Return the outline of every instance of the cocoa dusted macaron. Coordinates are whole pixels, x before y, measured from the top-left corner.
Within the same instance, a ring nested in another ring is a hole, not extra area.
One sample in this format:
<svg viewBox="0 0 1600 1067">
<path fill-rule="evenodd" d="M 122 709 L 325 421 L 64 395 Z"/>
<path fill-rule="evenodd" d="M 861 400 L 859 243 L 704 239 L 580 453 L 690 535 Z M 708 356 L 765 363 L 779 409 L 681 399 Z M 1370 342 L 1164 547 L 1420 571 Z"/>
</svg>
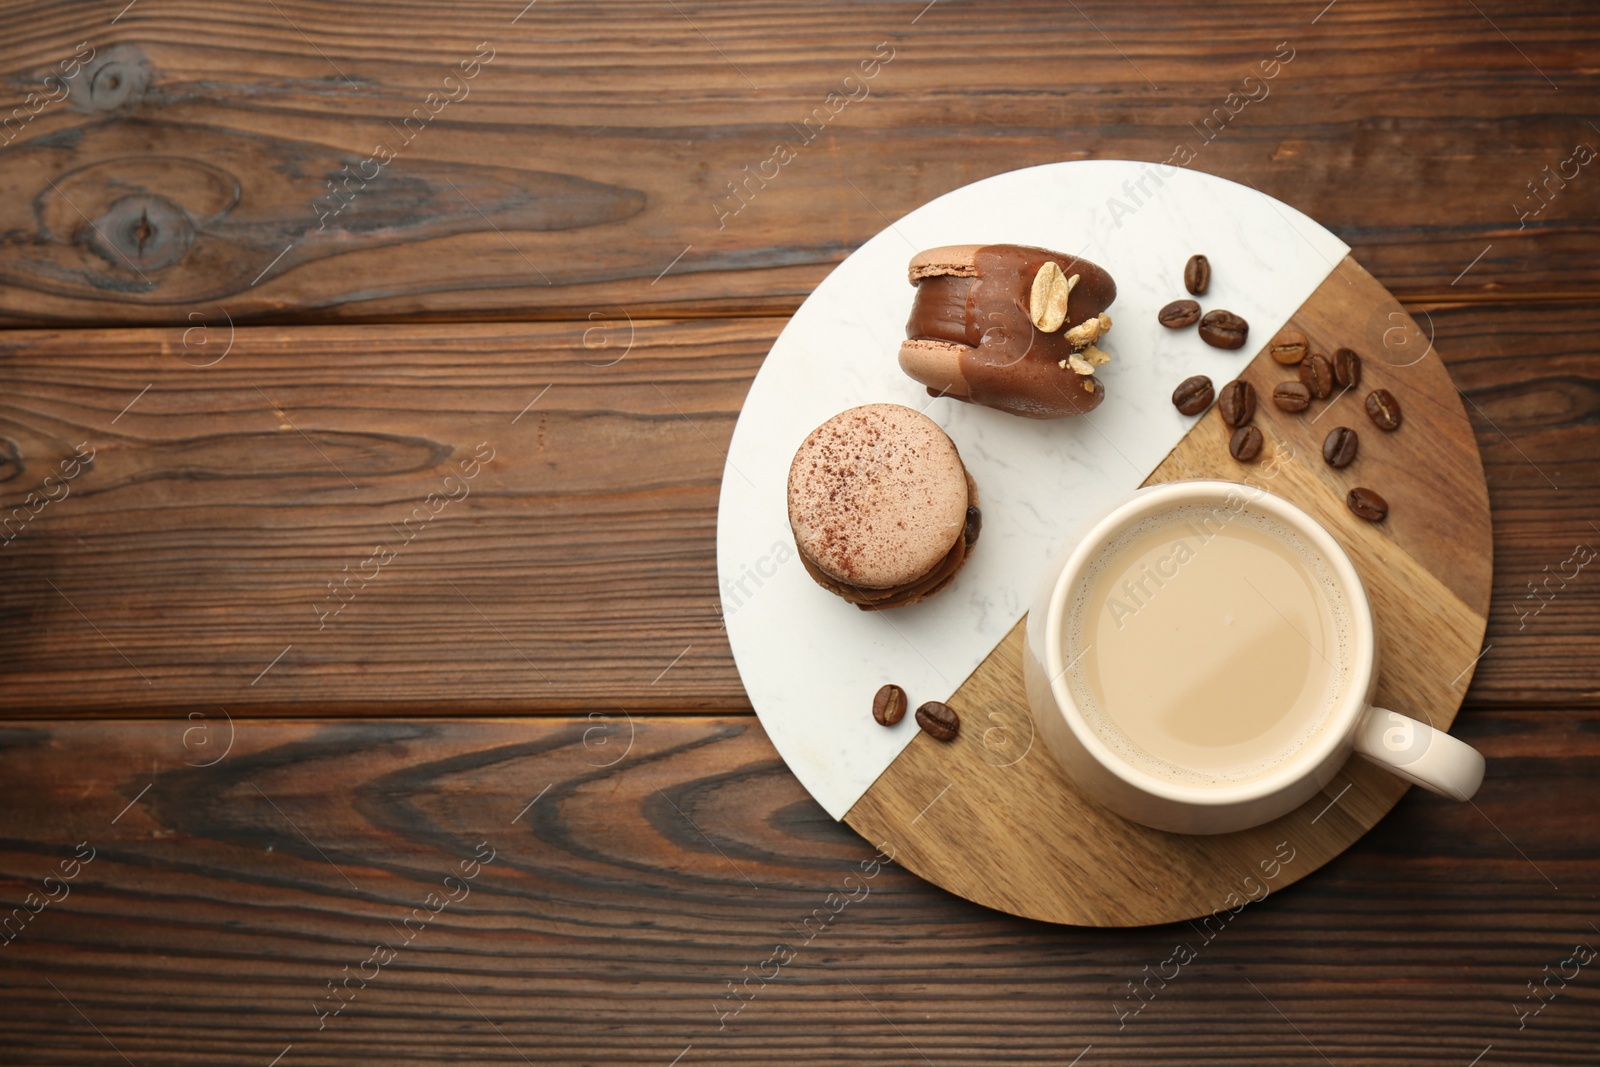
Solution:
<svg viewBox="0 0 1600 1067">
<path fill-rule="evenodd" d="M 793 459 L 788 480 L 788 513 L 800 557 L 808 572 L 821 586 L 866 611 L 914 604 L 946 587 L 963 565 L 980 527 L 976 488 L 951 440 L 934 422 L 911 408 L 882 402 L 849 409 L 823 423 L 804 440 Z"/>
<path fill-rule="evenodd" d="M 934 393 L 1033 418 L 1050 419 L 1086 413 L 1104 401 L 1105 387 L 1094 378 L 1095 369 L 1110 358 L 1094 344 L 1112 324 L 1105 310 L 1116 298 L 1116 285 L 1106 270 L 1087 260 L 1022 245 L 956 245 L 918 252 L 909 265 L 909 278 L 917 290 L 898 361 L 903 370 Z"/>
</svg>

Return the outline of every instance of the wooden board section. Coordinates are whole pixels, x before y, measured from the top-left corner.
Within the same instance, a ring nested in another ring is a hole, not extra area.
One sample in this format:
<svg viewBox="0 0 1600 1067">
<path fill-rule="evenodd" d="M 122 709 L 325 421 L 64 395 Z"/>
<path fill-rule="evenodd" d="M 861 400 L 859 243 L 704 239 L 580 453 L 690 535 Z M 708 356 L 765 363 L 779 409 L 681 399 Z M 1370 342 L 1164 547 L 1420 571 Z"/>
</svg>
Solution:
<svg viewBox="0 0 1600 1067">
<path fill-rule="evenodd" d="M 1372 601 L 1382 653 L 1377 702 L 1447 729 L 1453 721 L 1482 646 L 1489 601 L 1493 551 L 1487 494 L 1472 428 L 1444 365 L 1385 289 L 1348 257 L 1290 320 L 1322 353 L 1346 345 L 1364 356 L 1361 386 L 1292 416 L 1263 400 L 1254 419 L 1269 441 L 1258 464 L 1241 466 L 1227 452 L 1228 431 L 1213 406 L 1145 483 L 1205 478 L 1249 481 L 1288 499 L 1322 522 L 1352 556 Z M 1022 675 L 1023 619 L 949 700 L 965 723 L 957 743 L 943 746 L 920 733 L 844 818 L 867 839 L 893 842 L 907 867 L 975 902 L 1044 921 L 1101 926 L 1149 925 L 1224 913 L 1249 895 L 1297 881 L 1340 853 L 1380 820 L 1409 786 L 1357 757 L 1319 795 L 1280 820 L 1244 832 L 1206 837 L 1162 833 L 1119 818 L 1076 789 L 1033 738 Z M 1400 401 L 1405 423 L 1392 435 L 1375 430 L 1360 405 L 1368 390 L 1387 387 Z M 1337 472 L 1321 460 L 1322 437 L 1340 423 L 1358 430 L 1362 450 L 1354 464 Z M 1343 504 L 1346 491 L 1357 484 L 1375 489 L 1391 502 L 1390 517 L 1381 525 L 1356 519 Z M 1241 376 L 1264 398 L 1290 373 L 1270 359 L 1262 336 L 1259 353 Z"/>
<path fill-rule="evenodd" d="M 350 12 L 309 0 L 145 0 L 124 11 L 32 1 L 8 4 L 0 19 L 1 114 L 10 115 L 86 44 L 96 52 L 74 95 L 8 127 L 0 156 L 0 321 L 54 324 L 274 320 L 562 316 L 791 312 L 832 266 L 894 218 L 952 188 L 1019 167 L 1079 158 L 1170 159 L 1186 145 L 1197 168 L 1254 185 L 1329 225 L 1387 283 L 1413 297 L 1575 299 L 1600 283 L 1593 249 L 1600 227 L 1589 169 L 1568 183 L 1557 173 L 1591 131 L 1600 31 L 1591 17 L 1555 2 L 1495 11 L 1439 0 L 1407 8 L 1347 0 L 1318 18 L 1260 0 L 1219 10 L 1088 1 L 1066 11 L 1046 0 L 1004 5 L 790 5 L 761 0 L 726 8 L 629 0 L 532 6 L 478 0 L 435 7 L 393 0 Z M 494 55 L 467 84 L 443 82 L 482 46 Z M 349 206 L 325 224 L 330 181 L 347 183 Z M 1548 205 L 1526 221 L 1517 214 L 1542 205 L 1525 183 L 1548 181 Z M 846 83 L 877 56 L 893 57 L 869 80 Z M 436 112 L 420 130 L 401 125 L 420 108 Z M 780 142 L 796 153 L 787 165 L 770 163 Z M 1258 66 L 1294 57 L 1263 83 Z M 372 163 L 381 143 L 396 158 Z"/>
<path fill-rule="evenodd" d="M 861 881 L 874 849 L 811 802 L 751 717 L 640 717 L 632 749 L 614 765 L 625 724 L 578 715 L 537 721 L 247 722 L 219 763 L 182 717 L 132 722 L 22 722 L 0 729 L 0 915 L 9 916 L 82 841 L 96 851 L 63 899 L 44 907 L 0 953 L 0 1043 L 6 1063 L 90 1067 L 192 1063 L 231 1067 L 277 1067 L 332 1067 L 362 1056 L 374 1063 L 615 1064 L 693 1064 L 1030 1062 L 1064 1064 L 1092 1043 L 1082 1063 L 1154 1064 L 1174 1056 L 1201 1067 L 1320 1062 L 1306 1038 L 1338 1065 L 1461 1067 L 1493 1043 L 1487 1062 L 1577 1066 L 1592 1061 L 1597 990 L 1585 974 L 1519 1032 L 1512 1006 L 1589 931 L 1600 870 L 1590 816 L 1600 802 L 1600 716 L 1492 711 L 1462 723 L 1490 760 L 1478 810 L 1417 794 L 1324 873 L 1239 913 L 1209 943 L 1188 925 L 1116 932 L 1045 926 L 972 906 L 892 864 Z M 372 955 L 483 840 L 497 851 L 460 902 L 447 907 L 322 1030 L 312 1006 Z M 1185 941 L 1199 953 L 1136 1017 L 1128 985 L 1155 971 Z M 730 982 L 758 972 L 780 942 L 796 954 L 719 1029 Z M 858 896 L 825 925 L 814 913 L 839 892 Z"/>
<path fill-rule="evenodd" d="M 600 704 L 749 710 L 718 616 L 714 552 L 717 488 L 738 409 L 781 320 L 638 322 L 631 333 L 622 319 L 601 323 L 384 327 L 352 335 L 335 327 L 239 328 L 225 360 L 202 367 L 227 347 L 228 332 L 163 329 L 0 332 L 0 437 L 17 443 L 23 470 L 0 483 L 0 524 L 82 440 L 97 446 L 96 470 L 72 482 L 71 497 L 46 505 L 0 553 L 0 716 L 229 709 L 235 714 L 540 712 Z M 1471 700 L 1515 707 L 1594 705 L 1600 698 L 1591 664 L 1600 659 L 1600 580 L 1588 569 L 1524 624 L 1529 588 L 1585 542 L 1600 546 L 1600 365 L 1591 310 L 1567 306 L 1518 309 L 1515 331 L 1491 308 L 1420 309 L 1463 390 L 1489 479 L 1498 551 L 1491 645 L 1472 680 Z M 462 456 L 486 438 L 502 451 L 489 470 L 493 489 L 450 505 L 323 631 L 313 608 L 347 564 L 356 572 Z M 291 642 L 296 646 L 256 685 L 249 684 Z M 117 649 L 157 684 L 146 686 Z"/>
</svg>

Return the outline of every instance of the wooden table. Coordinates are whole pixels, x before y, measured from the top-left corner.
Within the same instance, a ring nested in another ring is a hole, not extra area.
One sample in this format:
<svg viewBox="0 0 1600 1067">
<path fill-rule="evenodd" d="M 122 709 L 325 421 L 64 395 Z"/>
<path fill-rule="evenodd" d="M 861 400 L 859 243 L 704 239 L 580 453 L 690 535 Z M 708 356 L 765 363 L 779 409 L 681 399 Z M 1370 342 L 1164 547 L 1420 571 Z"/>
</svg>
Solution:
<svg viewBox="0 0 1600 1067">
<path fill-rule="evenodd" d="M 1600 16 L 1552 3 L 1077 4 L 664 2 L 328 5 L 296 0 L 13 3 L 0 19 L 8 118 L 0 154 L 0 517 L 0 900 L 0 1061 L 8 1064 L 669 1063 L 1594 1064 L 1600 1052 L 1600 870 L 1600 572 L 1579 564 L 1600 540 L 1600 181 L 1596 67 Z M 1242 913 L 1212 940 L 1188 925 L 1105 932 L 1032 924 L 972 906 L 902 871 L 817 807 L 787 771 L 751 714 L 720 626 L 713 548 L 722 455 L 749 382 L 786 317 L 836 262 L 889 221 L 952 187 L 1011 168 L 1075 158 L 1169 159 L 1182 143 L 1198 168 L 1255 185 L 1329 225 L 1431 330 L 1473 417 L 1495 507 L 1496 577 L 1489 636 L 1456 731 L 1489 756 L 1486 785 L 1470 806 L 1416 794 L 1327 869 Z"/>
</svg>

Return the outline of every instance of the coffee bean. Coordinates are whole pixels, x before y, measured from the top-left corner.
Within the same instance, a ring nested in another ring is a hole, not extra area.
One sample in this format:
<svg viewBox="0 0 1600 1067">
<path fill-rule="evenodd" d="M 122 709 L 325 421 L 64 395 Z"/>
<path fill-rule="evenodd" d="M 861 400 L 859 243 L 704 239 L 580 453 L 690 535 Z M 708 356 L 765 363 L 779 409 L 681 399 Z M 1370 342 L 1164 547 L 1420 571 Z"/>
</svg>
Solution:
<svg viewBox="0 0 1600 1067">
<path fill-rule="evenodd" d="M 1189 259 L 1186 265 L 1184 273 L 1184 284 L 1188 292 L 1194 295 L 1204 295 L 1208 290 L 1211 273 L 1209 262 L 1206 256 L 1201 254 L 1196 254 Z"/>
<path fill-rule="evenodd" d="M 947 742 L 955 738 L 959 731 L 960 722 L 954 710 L 947 705 L 937 701 L 929 701 L 920 706 L 915 713 L 915 718 L 920 728 L 937 740 Z"/>
<path fill-rule="evenodd" d="M 981 531 L 982 517 L 980 509 L 974 505 L 967 508 L 964 534 L 965 546 L 970 549 L 975 543 Z"/>
<path fill-rule="evenodd" d="M 1335 351 L 1332 362 L 1335 381 L 1341 388 L 1350 388 L 1359 385 L 1361 374 L 1361 360 L 1358 354 L 1348 348 L 1340 348 Z"/>
<path fill-rule="evenodd" d="M 1214 399 L 1213 382 L 1206 375 L 1196 375 L 1184 380 L 1172 393 L 1172 402 L 1183 415 L 1195 415 L 1205 410 Z"/>
<path fill-rule="evenodd" d="M 1202 340 L 1214 347 L 1225 349 L 1238 349 L 1245 344 L 1248 331 L 1248 324 L 1243 318 L 1229 311 L 1217 309 L 1207 313 L 1201 320 L 1199 331 Z"/>
<path fill-rule="evenodd" d="M 1252 420 L 1256 408 L 1256 393 L 1250 383 L 1240 380 L 1233 380 L 1224 386 L 1218 396 L 1219 411 L 1224 422 L 1231 427 L 1241 427 Z"/>
<path fill-rule="evenodd" d="M 1311 392 L 1308 386 L 1297 380 L 1288 380 L 1279 383 L 1274 389 L 1273 400 L 1277 407 L 1287 412 L 1302 412 L 1309 406 L 1311 401 Z"/>
<path fill-rule="evenodd" d="M 1301 364 L 1298 372 L 1300 381 L 1306 385 L 1315 399 L 1324 399 L 1331 395 L 1333 387 L 1333 373 L 1331 365 L 1325 356 L 1318 354 L 1312 354 Z"/>
<path fill-rule="evenodd" d="M 1250 462 L 1260 453 L 1264 440 L 1261 430 L 1253 425 L 1244 425 L 1235 430 L 1230 439 L 1229 450 L 1233 458 L 1242 462 Z"/>
<path fill-rule="evenodd" d="M 1384 498 L 1372 490 L 1358 487 L 1350 490 L 1347 496 L 1347 505 L 1351 511 L 1359 517 L 1372 522 L 1382 521 L 1388 513 L 1388 506 Z"/>
<path fill-rule="evenodd" d="M 1396 430 L 1402 424 L 1402 415 L 1397 400 L 1388 390 L 1380 388 L 1369 394 L 1365 402 L 1366 411 L 1374 423 L 1381 429 L 1388 432 Z"/>
<path fill-rule="evenodd" d="M 1359 443 L 1358 436 L 1354 430 L 1343 426 L 1334 428 L 1325 439 L 1322 450 L 1323 457 L 1326 463 L 1335 468 L 1344 468 L 1356 459 Z"/>
<path fill-rule="evenodd" d="M 1167 304 L 1158 313 L 1158 320 L 1162 326 L 1174 329 L 1182 328 L 1192 325 L 1200 319 L 1201 312 L 1200 305 L 1193 300 L 1181 299 Z"/>
<path fill-rule="evenodd" d="M 1272 342 L 1269 349 L 1273 359 L 1281 364 L 1288 365 L 1299 364 L 1309 352 L 1309 346 L 1306 336 L 1301 332 L 1286 328 Z"/>
<path fill-rule="evenodd" d="M 872 711 L 874 719 L 882 726 L 892 726 L 901 721 L 906 712 L 908 704 L 906 693 L 900 686 L 893 684 L 886 684 L 877 691 L 873 701 Z"/>
</svg>

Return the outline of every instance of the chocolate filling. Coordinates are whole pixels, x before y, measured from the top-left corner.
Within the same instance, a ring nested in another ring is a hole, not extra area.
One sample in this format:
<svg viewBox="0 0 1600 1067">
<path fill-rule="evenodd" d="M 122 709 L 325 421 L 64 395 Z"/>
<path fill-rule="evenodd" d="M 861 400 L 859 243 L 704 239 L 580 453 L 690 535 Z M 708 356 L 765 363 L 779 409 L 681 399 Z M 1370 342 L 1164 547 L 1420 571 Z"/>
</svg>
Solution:
<svg viewBox="0 0 1600 1067">
<path fill-rule="evenodd" d="M 863 610 L 878 610 L 915 603 L 939 591 L 952 580 L 963 564 L 968 547 L 964 537 L 958 536 L 950 551 L 931 572 L 908 583 L 887 589 L 873 589 L 841 583 L 821 572 L 802 551 L 800 558 L 807 571 L 820 585 Z"/>
</svg>

